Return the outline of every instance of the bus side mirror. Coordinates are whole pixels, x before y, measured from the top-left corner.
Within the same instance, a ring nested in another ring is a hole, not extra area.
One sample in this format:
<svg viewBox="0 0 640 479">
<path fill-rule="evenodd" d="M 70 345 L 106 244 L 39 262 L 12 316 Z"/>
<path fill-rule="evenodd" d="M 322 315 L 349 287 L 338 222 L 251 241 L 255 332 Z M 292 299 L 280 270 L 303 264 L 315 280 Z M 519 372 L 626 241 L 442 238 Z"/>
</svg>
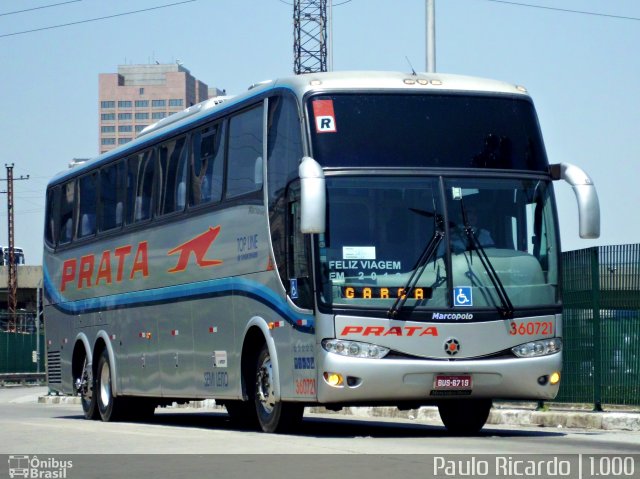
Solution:
<svg viewBox="0 0 640 479">
<path fill-rule="evenodd" d="M 302 233 L 325 233 L 326 197 L 325 180 L 322 168 L 312 157 L 303 157 L 299 166 L 299 175 L 301 183 L 301 219 L 300 228 Z"/>
<path fill-rule="evenodd" d="M 600 237 L 600 212 L 598 196 L 592 180 L 582 169 L 572 164 L 566 163 L 550 165 L 550 171 L 553 181 L 562 179 L 569 183 L 572 187 L 577 200 L 579 216 L 579 234 L 582 239 L 594 239 Z"/>
</svg>

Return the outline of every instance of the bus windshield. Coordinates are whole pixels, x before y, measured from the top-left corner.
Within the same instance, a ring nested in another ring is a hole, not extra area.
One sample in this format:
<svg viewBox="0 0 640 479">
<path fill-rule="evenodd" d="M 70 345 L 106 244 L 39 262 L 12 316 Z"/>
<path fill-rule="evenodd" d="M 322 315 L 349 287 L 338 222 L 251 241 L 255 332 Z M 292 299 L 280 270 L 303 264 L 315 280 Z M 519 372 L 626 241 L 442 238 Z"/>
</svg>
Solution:
<svg viewBox="0 0 640 479">
<path fill-rule="evenodd" d="M 419 275 L 403 305 L 412 310 L 453 308 L 464 312 L 472 308 L 502 310 L 506 301 L 514 308 L 550 307 L 558 303 L 558 264 L 559 256 L 551 187 L 546 180 L 530 179 L 414 176 L 327 176 L 327 229 L 319 238 L 319 255 L 321 263 L 321 302 L 327 306 L 390 310 L 418 267 Z M 424 258 L 425 248 L 439 233 L 445 233 L 434 253 Z M 420 264 L 421 255 L 427 264 Z"/>
<path fill-rule="evenodd" d="M 324 167 L 337 167 L 348 165 L 355 167 L 424 167 L 457 168 L 510 169 L 548 172 L 548 164 L 534 108 L 528 99 L 505 95 L 415 94 L 358 94 L 314 95 L 309 101 L 309 115 L 313 120 L 311 128 L 314 158 Z"/>
</svg>

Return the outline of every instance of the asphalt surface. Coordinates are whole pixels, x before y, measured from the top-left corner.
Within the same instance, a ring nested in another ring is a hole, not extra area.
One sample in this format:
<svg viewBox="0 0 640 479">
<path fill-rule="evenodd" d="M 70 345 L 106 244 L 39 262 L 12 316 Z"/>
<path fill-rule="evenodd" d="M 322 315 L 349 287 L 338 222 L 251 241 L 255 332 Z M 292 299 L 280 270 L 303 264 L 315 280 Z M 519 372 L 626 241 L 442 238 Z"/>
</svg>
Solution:
<svg viewBox="0 0 640 479">
<path fill-rule="evenodd" d="M 640 408 L 593 411 L 589 405 L 575 404 L 545 403 L 544 409 L 538 411 L 538 404 L 529 402 L 496 402 L 487 421 L 487 425 L 532 426 L 557 428 L 580 429 L 640 431 Z M 393 418 L 406 419 L 428 424 L 442 425 L 437 407 L 423 407 L 419 409 L 401 411 L 394 407 L 347 407 L 337 412 L 330 411 L 320 407 L 307 408 L 307 412 L 329 415 L 351 416 L 355 418 Z M 39 393 L 38 402 L 45 404 L 80 404 L 80 397 L 58 396 Z M 191 402 L 184 406 L 190 408 L 216 408 L 214 400 Z"/>
</svg>

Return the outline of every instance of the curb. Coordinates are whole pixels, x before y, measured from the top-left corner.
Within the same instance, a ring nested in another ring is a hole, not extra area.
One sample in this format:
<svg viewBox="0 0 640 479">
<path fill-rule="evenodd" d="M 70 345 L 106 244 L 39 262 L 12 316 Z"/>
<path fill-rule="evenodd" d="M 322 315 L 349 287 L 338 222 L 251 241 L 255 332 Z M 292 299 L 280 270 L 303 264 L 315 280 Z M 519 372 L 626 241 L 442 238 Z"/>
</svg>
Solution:
<svg viewBox="0 0 640 479">
<path fill-rule="evenodd" d="M 487 422 L 488 425 L 498 425 L 578 429 L 614 430 L 627 431 L 640 431 L 640 413 L 630 412 L 559 411 L 555 410 L 541 411 L 498 406 L 493 407 Z M 442 426 L 437 407 L 431 406 L 425 406 L 418 409 L 406 410 L 399 410 L 395 407 L 346 407 L 339 411 L 331 411 L 323 407 L 308 407 L 307 411 L 314 414 L 349 416 L 357 418 L 394 418 L 411 420 L 417 422 Z M 192 401 L 182 404 L 175 403 L 167 408 L 184 409 L 223 409 L 212 399 L 198 401 Z M 52 395 L 38 397 L 38 404 L 75 404 L 80 405 L 80 398 L 76 396 L 56 396 Z"/>
<path fill-rule="evenodd" d="M 499 425 L 577 429 L 640 431 L 640 414 L 627 412 L 556 411 L 535 411 L 511 408 L 493 407 L 486 425 Z M 437 407 L 431 406 L 426 406 L 419 409 L 401 411 L 394 407 L 347 407 L 338 412 L 330 411 L 322 407 L 310 407 L 310 412 L 325 414 L 334 414 L 365 418 L 382 417 L 407 419 L 437 425 L 443 425 L 440 419 Z"/>
</svg>

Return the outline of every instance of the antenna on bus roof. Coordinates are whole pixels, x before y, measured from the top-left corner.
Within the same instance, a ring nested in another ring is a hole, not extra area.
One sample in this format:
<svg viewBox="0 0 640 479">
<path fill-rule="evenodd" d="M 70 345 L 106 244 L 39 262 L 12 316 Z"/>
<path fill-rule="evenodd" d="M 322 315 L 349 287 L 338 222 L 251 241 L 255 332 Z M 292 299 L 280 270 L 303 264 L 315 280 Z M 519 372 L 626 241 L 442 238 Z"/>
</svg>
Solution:
<svg viewBox="0 0 640 479">
<path fill-rule="evenodd" d="M 409 56 L 405 56 L 406 59 L 410 67 L 413 76 L 417 76 L 417 74 L 410 61 L 408 57 Z"/>
</svg>

